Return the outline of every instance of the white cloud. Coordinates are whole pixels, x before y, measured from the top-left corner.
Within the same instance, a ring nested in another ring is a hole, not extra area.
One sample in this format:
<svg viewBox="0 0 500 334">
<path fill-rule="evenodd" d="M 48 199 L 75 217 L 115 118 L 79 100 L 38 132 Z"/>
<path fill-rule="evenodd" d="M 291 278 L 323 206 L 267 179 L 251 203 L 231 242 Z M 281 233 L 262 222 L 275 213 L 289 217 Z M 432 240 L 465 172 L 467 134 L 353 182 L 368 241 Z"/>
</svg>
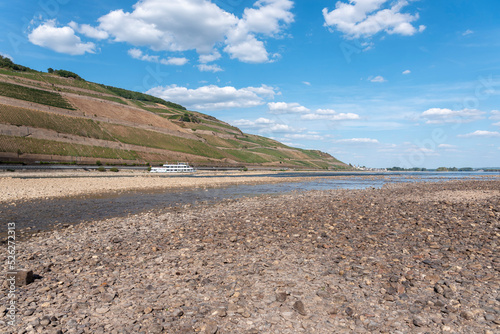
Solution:
<svg viewBox="0 0 500 334">
<path fill-rule="evenodd" d="M 312 140 L 324 140 L 325 138 L 326 137 L 316 134 L 286 134 L 284 137 L 288 139 L 293 139 Z"/>
<path fill-rule="evenodd" d="M 500 126 L 500 122 L 498 122 L 496 123 L 491 124 L 495 126 Z"/>
<path fill-rule="evenodd" d="M 277 93 L 274 87 L 263 85 L 259 87 L 249 87 L 238 89 L 231 86 L 221 87 L 213 85 L 205 86 L 194 89 L 189 89 L 185 87 L 180 87 L 176 85 L 162 87 L 161 86 L 150 89 L 147 93 L 167 100 L 182 104 L 194 109 L 201 110 L 211 110 L 231 108 L 241 108 L 258 106 L 264 104 L 266 99 L 273 98 Z"/>
<path fill-rule="evenodd" d="M 158 56 L 153 56 L 145 54 L 140 50 L 135 48 L 129 50 L 128 53 L 132 58 L 137 59 L 144 61 L 159 63 L 166 65 L 171 65 L 180 66 L 184 65 L 189 61 L 188 59 L 183 57 L 181 58 L 171 57 L 167 59 L 163 59 Z"/>
<path fill-rule="evenodd" d="M 309 113 L 301 116 L 301 119 L 308 120 L 325 120 L 334 121 L 351 120 L 355 120 L 360 118 L 360 116 L 356 114 L 352 113 L 338 113 L 334 110 L 328 109 L 319 109 L 313 113 Z"/>
<path fill-rule="evenodd" d="M 353 138 L 349 139 L 343 139 L 333 141 L 336 143 L 358 144 L 379 144 L 379 142 L 377 139 L 365 138 Z"/>
<path fill-rule="evenodd" d="M 214 64 L 210 65 L 204 64 L 201 64 L 197 65 L 198 69 L 203 72 L 212 72 L 214 73 L 219 72 L 224 70 L 218 66 Z"/>
<path fill-rule="evenodd" d="M 297 132 L 301 130 L 296 129 L 286 124 L 278 123 L 273 120 L 265 118 L 259 118 L 254 121 L 243 119 L 232 122 L 232 125 L 245 128 L 256 129 L 261 133 L 267 133 L 271 132 L 280 133 L 284 133 Z"/>
<path fill-rule="evenodd" d="M 254 5 L 255 8 L 245 8 L 242 19 L 239 20 L 236 26 L 227 33 L 226 46 L 223 50 L 228 53 L 233 60 L 235 58 L 243 62 L 252 63 L 260 63 L 269 61 L 269 55 L 265 47 L 264 43 L 256 38 L 256 34 L 259 34 L 272 37 L 278 37 L 281 32 L 290 24 L 294 21 L 294 15 L 290 12 L 293 6 L 293 2 L 289 0 L 259 0 Z M 279 54 L 274 54 L 272 58 L 279 58 Z"/>
<path fill-rule="evenodd" d="M 306 81 L 301 82 L 305 85 L 310 86 L 311 86 L 311 83 Z"/>
<path fill-rule="evenodd" d="M 68 25 L 74 30 L 90 38 L 98 39 L 100 40 L 109 38 L 109 34 L 105 31 L 97 29 L 87 24 L 84 24 L 80 25 L 77 23 L 73 21 L 71 21 Z"/>
<path fill-rule="evenodd" d="M 190 61 L 186 58 L 182 57 L 170 57 L 167 59 L 160 59 L 160 63 L 166 65 L 171 65 L 180 66 L 185 65 L 185 64 Z"/>
<path fill-rule="evenodd" d="M 449 149 L 453 149 L 457 147 L 458 146 L 447 144 L 440 144 L 439 143 L 438 148 Z"/>
<path fill-rule="evenodd" d="M 11 60 L 12 61 L 14 61 L 13 57 L 8 54 L 6 54 L 2 52 L 0 52 L 0 56 L 2 56 Z"/>
<path fill-rule="evenodd" d="M 492 110 L 490 114 L 492 115 L 489 118 L 489 119 L 494 120 L 500 120 L 500 111 L 498 110 Z"/>
<path fill-rule="evenodd" d="M 400 12 L 410 3 L 406 0 L 399 0 L 395 1 L 383 0 L 349 0 L 349 4 L 342 1 L 337 1 L 334 10 L 330 11 L 325 7 L 322 12 L 325 22 L 325 26 L 334 28 L 343 33 L 349 38 L 370 37 L 378 33 L 383 31 L 389 34 L 397 34 L 406 36 L 410 36 L 425 30 L 425 26 L 421 25 L 417 28 L 411 24 L 419 18 L 419 14 L 410 14 Z"/>
<path fill-rule="evenodd" d="M 225 33 L 239 21 L 235 16 L 223 10 L 213 3 L 206 0 L 172 0 L 168 1 L 154 0 L 144 0 L 136 3 L 132 12 L 125 12 L 121 9 L 113 11 L 99 18 L 100 24 L 99 28 L 108 32 L 117 42 L 127 42 L 136 46 L 147 46 L 156 51 L 184 51 L 194 49 L 201 53 L 209 53 L 215 44 L 224 40 Z"/>
<path fill-rule="evenodd" d="M 475 32 L 469 29 L 466 30 L 466 31 L 461 34 L 464 36 L 466 36 L 474 33 Z"/>
<path fill-rule="evenodd" d="M 475 132 L 463 135 L 459 135 L 457 136 L 463 138 L 480 137 L 500 137 L 500 132 L 496 132 L 480 130 L 475 131 Z"/>
<path fill-rule="evenodd" d="M 444 108 L 431 108 L 421 114 L 421 118 L 427 119 L 426 123 L 429 124 L 452 123 L 466 123 L 475 121 L 481 119 L 485 113 L 481 111 L 476 109 L 472 109 L 454 110 Z"/>
<path fill-rule="evenodd" d="M 94 30 L 107 32 L 116 42 L 124 42 L 137 46 L 145 46 L 155 51 L 170 51 L 175 52 L 191 50 L 196 50 L 200 55 L 200 63 L 206 63 L 220 59 L 220 53 L 213 48 L 225 45 L 224 50 L 231 58 L 250 63 L 260 63 L 269 61 L 269 55 L 262 39 L 279 37 L 280 33 L 293 21 L 293 15 L 290 10 L 293 6 L 293 2 L 289 0 L 260 0 L 256 1 L 253 8 L 245 8 L 241 19 L 220 8 L 210 0 L 143 0 L 136 3 L 133 7 L 133 11 L 127 12 L 122 9 L 114 10 L 98 19 L 99 26 Z"/>
<path fill-rule="evenodd" d="M 215 61 L 221 58 L 221 54 L 217 51 L 215 51 L 209 54 L 201 55 L 199 57 L 199 62 L 204 64 L 207 63 Z"/>
<path fill-rule="evenodd" d="M 387 81 L 384 77 L 380 76 L 375 76 L 377 77 L 370 77 L 367 79 L 371 82 L 376 83 L 383 83 Z"/>
<path fill-rule="evenodd" d="M 410 70 L 406 70 L 402 72 L 403 75 L 407 75 L 411 73 L 411 71 Z"/>
<path fill-rule="evenodd" d="M 274 102 L 268 103 L 269 112 L 273 114 L 284 114 L 301 113 L 307 112 L 311 111 L 307 108 L 303 106 L 298 103 L 275 102 Z"/>
<path fill-rule="evenodd" d="M 55 19 L 46 21 L 33 30 L 28 36 L 30 42 L 36 45 L 50 49 L 57 52 L 73 55 L 82 55 L 86 53 L 95 53 L 95 44 L 91 42 L 86 43 L 82 43 L 80 37 L 76 36 L 75 32 L 70 26 L 60 27 L 56 27 L 56 22 Z"/>
</svg>

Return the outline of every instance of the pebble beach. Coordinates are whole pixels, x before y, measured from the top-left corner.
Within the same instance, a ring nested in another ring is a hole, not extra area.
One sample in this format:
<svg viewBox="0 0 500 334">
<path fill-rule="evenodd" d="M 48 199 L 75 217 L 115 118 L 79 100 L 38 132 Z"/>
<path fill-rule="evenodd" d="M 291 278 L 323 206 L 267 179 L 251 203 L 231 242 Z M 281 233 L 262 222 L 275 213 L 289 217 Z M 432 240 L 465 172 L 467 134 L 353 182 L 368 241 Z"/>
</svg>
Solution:
<svg viewBox="0 0 500 334">
<path fill-rule="evenodd" d="M 315 191 L 223 201 L 210 205 L 190 205 L 100 221 L 94 221 L 36 234 L 16 246 L 17 267 L 34 272 L 34 282 L 16 288 L 15 325 L 9 324 L 8 294 L 0 295 L 0 332 L 5 333 L 475 333 L 491 334 L 500 331 L 500 251 L 500 180 L 389 184 L 380 189 Z"/>
</svg>

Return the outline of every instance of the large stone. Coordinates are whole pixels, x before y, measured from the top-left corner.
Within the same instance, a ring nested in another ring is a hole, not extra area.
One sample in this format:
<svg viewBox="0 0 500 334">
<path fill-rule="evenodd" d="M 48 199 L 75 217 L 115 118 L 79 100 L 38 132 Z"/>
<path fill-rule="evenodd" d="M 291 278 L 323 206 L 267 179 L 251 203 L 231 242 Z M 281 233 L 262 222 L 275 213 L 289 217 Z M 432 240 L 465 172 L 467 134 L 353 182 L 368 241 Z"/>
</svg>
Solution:
<svg viewBox="0 0 500 334">
<path fill-rule="evenodd" d="M 15 281 L 15 286 L 24 286 L 29 284 L 33 282 L 34 278 L 33 271 L 29 270 L 16 270 L 18 271 L 10 272 L 11 273 L 5 276 L 9 282 Z"/>
</svg>

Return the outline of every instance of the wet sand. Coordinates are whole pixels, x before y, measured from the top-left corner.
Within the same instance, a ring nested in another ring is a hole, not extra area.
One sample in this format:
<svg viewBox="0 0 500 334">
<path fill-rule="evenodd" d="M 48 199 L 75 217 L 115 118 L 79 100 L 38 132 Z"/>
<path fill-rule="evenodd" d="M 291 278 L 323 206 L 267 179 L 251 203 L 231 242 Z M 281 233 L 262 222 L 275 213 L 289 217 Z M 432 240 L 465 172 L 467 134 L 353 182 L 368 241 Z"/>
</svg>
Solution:
<svg viewBox="0 0 500 334">
<path fill-rule="evenodd" d="M 53 333 L 157 333 L 474 333 L 494 334 L 500 330 L 500 181 L 454 181 L 441 183 L 388 184 L 381 189 L 316 191 L 222 201 L 216 204 L 179 207 L 70 226 L 61 230 L 39 233 L 17 247 L 17 264 L 40 276 L 32 283 L 17 291 L 17 325 L 8 328 L 6 315 L 7 295 L 0 297 L 0 332 Z"/>
</svg>

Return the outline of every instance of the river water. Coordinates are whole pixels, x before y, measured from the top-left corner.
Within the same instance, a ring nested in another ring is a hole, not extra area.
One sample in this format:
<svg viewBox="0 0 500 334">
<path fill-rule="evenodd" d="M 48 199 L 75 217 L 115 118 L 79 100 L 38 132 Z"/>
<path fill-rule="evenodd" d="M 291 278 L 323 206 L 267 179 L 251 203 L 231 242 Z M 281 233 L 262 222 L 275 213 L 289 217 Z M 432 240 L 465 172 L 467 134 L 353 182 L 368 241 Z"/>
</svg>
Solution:
<svg viewBox="0 0 500 334">
<path fill-rule="evenodd" d="M 388 183 L 415 182 L 434 182 L 458 179 L 474 179 L 479 180 L 500 175 L 498 172 L 402 172 L 372 173 L 339 173 L 325 172 L 312 174 L 312 176 L 326 177 L 311 181 L 301 182 L 230 186 L 222 188 L 213 188 L 189 190 L 167 191 L 133 191 L 116 194 L 86 196 L 46 200 L 35 200 L 22 203 L 18 203 L 14 206 L 10 204 L 0 204 L 0 222 L 16 222 L 16 229 L 34 231 L 51 229 L 58 224 L 73 224 L 88 221 L 129 215 L 146 211 L 198 203 L 253 196 L 278 194 L 296 191 L 344 189 L 362 189 L 370 187 L 379 188 Z M 262 176 L 269 176 L 278 178 L 287 177 L 309 177 L 312 173 L 292 173 L 284 172 L 277 174 L 262 174 Z M 203 178 L 212 176 L 194 174 L 193 178 Z M 171 175 L 164 177 L 176 177 Z M 325 178 L 331 176 L 336 178 Z"/>
</svg>

